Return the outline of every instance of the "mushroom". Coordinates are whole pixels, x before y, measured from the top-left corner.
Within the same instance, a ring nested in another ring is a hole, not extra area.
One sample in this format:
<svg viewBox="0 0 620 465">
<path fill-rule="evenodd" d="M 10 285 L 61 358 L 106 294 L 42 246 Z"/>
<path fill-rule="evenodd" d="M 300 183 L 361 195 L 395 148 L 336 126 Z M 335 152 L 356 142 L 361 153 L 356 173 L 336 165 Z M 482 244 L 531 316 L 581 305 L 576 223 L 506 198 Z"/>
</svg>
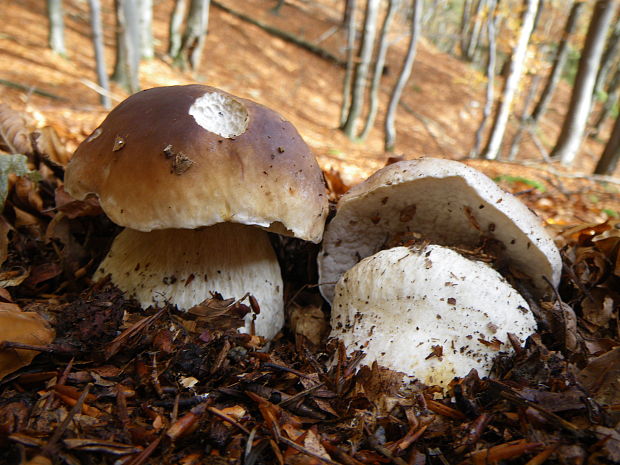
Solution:
<svg viewBox="0 0 620 465">
<path fill-rule="evenodd" d="M 318 259 L 320 288 L 324 297 L 331 302 L 333 298 L 335 285 L 343 273 L 363 258 L 398 243 L 399 238 L 418 237 L 435 244 L 473 248 L 492 242 L 499 249 L 500 257 L 510 267 L 531 280 L 531 289 L 539 296 L 549 290 L 548 281 L 555 287 L 560 282 L 561 260 L 559 251 L 536 215 L 514 196 L 504 191 L 484 174 L 459 162 L 434 158 L 421 158 L 391 164 L 375 173 L 366 180 L 350 189 L 339 201 L 336 215 L 326 228 L 322 248 Z"/>
<path fill-rule="evenodd" d="M 97 196 L 103 210 L 112 221 L 126 228 L 116 237 L 110 251 L 94 275 L 99 278 L 109 274 L 117 286 L 145 306 L 171 303 L 185 311 L 216 292 L 227 298 L 242 298 L 247 292 L 255 296 L 262 308 L 253 323 L 248 315 L 245 329 L 267 338 L 274 337 L 284 322 L 281 273 L 267 231 L 295 237 L 317 243 L 321 240 L 327 211 L 327 198 L 321 171 L 313 155 L 292 124 L 273 111 L 261 105 L 204 85 L 156 87 L 132 95 L 110 112 L 103 122 L 77 149 L 66 170 L 65 190 L 80 201 L 91 195 Z"/>
<path fill-rule="evenodd" d="M 14 304 L 3 303 L 0 309 L 0 342 L 8 341 L 31 345 L 45 345 L 51 343 L 54 339 L 55 332 L 43 317 L 33 312 L 22 312 L 20 308 Z M 0 350 L 0 380 L 9 374 L 21 368 L 30 364 L 38 352 L 31 350 L 9 348 Z"/>
<path fill-rule="evenodd" d="M 342 339 L 349 353 L 359 349 L 365 353 L 364 363 L 370 365 L 374 360 L 386 367 L 415 377 L 425 384 L 446 387 L 453 378 L 465 376 L 471 369 L 476 369 L 480 375 L 488 375 L 494 358 L 501 350 L 512 351 L 507 332 L 524 341 L 537 327 L 526 301 L 506 281 L 499 273 L 485 263 L 468 259 L 448 248 L 436 245 L 427 245 L 419 248 L 397 247 L 381 251 L 362 260 L 343 274 L 336 286 L 331 318 L 332 336 Z"/>
</svg>

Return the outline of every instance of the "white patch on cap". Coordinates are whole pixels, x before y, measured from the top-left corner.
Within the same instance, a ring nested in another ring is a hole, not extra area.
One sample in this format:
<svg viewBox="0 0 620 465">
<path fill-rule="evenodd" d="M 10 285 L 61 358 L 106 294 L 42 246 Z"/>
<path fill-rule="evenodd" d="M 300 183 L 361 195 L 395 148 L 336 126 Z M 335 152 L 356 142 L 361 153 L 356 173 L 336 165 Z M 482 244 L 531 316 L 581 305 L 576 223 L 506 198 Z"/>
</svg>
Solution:
<svg viewBox="0 0 620 465">
<path fill-rule="evenodd" d="M 238 136 L 244 133 L 247 129 L 249 117 L 246 109 L 244 105 L 238 101 L 226 95 L 215 92 L 210 92 L 203 95 L 195 100 L 189 109 L 189 113 L 199 125 L 208 131 L 212 132 L 226 138 L 230 138 Z"/>
</svg>

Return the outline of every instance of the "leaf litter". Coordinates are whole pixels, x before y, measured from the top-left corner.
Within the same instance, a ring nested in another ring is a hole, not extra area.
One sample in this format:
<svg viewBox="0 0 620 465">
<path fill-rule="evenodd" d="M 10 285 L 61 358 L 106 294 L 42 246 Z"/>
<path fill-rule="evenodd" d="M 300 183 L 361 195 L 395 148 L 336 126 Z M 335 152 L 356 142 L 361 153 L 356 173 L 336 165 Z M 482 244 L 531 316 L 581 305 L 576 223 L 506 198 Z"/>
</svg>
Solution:
<svg viewBox="0 0 620 465">
<path fill-rule="evenodd" d="M 285 274 L 287 308 L 294 324 L 269 344 L 254 335 L 237 333 L 245 315 L 261 309 L 251 296 L 229 301 L 217 294 L 183 314 L 170 306 L 143 310 L 107 281 L 93 282 L 89 279 L 119 229 L 104 216 L 95 199 L 73 201 L 62 189 L 62 165 L 46 152 L 32 147 L 25 152 L 22 170 L 9 177 L 0 233 L 3 246 L 0 302 L 39 314 L 55 328 L 56 338 L 46 345 L 1 341 L 0 350 L 31 349 L 40 353 L 31 364 L 7 374 L 0 381 L 0 463 L 137 464 L 152 463 L 207 464 L 471 464 L 512 463 L 604 464 L 620 462 L 620 225 L 611 220 L 562 228 L 556 239 L 564 260 L 563 278 L 557 296 L 548 302 L 532 302 L 540 328 L 514 356 L 498 355 L 491 378 L 480 378 L 475 371 L 452 382 L 448 392 L 413 381 L 404 388 L 401 375 L 374 364 L 365 367 L 362 353 L 348 356 L 339 341 L 325 341 L 327 309 L 316 290 L 315 246 L 280 238 L 273 240 Z M 332 201 L 348 189 L 336 172 L 327 173 Z M 13 155 L 6 143 L 1 159 Z M 36 181 L 26 176 L 27 172 L 39 173 Z M 442 357 L 439 347 L 432 356 Z"/>
</svg>

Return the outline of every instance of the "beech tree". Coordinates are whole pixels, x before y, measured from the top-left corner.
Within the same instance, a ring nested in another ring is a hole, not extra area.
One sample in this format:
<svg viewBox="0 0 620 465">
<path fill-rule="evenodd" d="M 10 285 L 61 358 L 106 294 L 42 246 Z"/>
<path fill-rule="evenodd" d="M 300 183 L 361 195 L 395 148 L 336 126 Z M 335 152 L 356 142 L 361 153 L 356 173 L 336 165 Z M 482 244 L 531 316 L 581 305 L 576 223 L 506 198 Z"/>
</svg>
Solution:
<svg viewBox="0 0 620 465">
<path fill-rule="evenodd" d="M 385 134 L 384 147 L 386 152 L 393 152 L 395 148 L 396 137 L 395 122 L 395 116 L 397 107 L 400 101 L 401 95 L 410 76 L 415 58 L 417 44 L 420 33 L 420 21 L 422 14 L 422 9 L 423 5 L 422 0 L 412 0 L 412 12 L 410 38 L 407 53 L 400 73 L 397 81 L 392 91 L 385 118 Z"/>
<path fill-rule="evenodd" d="M 535 16 L 539 4 L 539 0 L 525 0 L 521 27 L 518 38 L 509 63 L 508 73 L 495 115 L 490 135 L 481 155 L 485 158 L 490 159 L 496 159 L 499 155 L 501 145 L 505 132 L 512 104 L 523 69 L 529 40 L 533 29 Z"/>
<path fill-rule="evenodd" d="M 354 50 L 357 30 L 356 29 L 356 0 L 346 0 L 344 16 L 344 25 L 346 29 L 346 65 L 345 74 L 343 82 L 343 97 L 341 106 L 339 127 L 343 128 L 346 122 L 351 101 L 351 89 L 355 55 Z"/>
<path fill-rule="evenodd" d="M 607 32 L 617 6 L 617 0 L 597 0 L 594 6 L 579 64 L 568 110 L 565 117 L 559 137 L 551 156 L 560 160 L 563 165 L 571 165 L 575 159 L 583 138 L 588 117 L 591 107 L 596 77 L 604 47 Z"/>
<path fill-rule="evenodd" d="M 94 49 L 96 64 L 96 69 L 99 85 L 103 90 L 100 94 L 100 103 L 107 109 L 111 109 L 111 103 L 109 95 L 109 81 L 107 71 L 104 51 L 103 32 L 100 3 L 100 0 L 88 0 L 90 12 L 90 18 L 92 33 L 92 40 Z"/>
<path fill-rule="evenodd" d="M 181 47 L 182 39 L 182 27 L 183 25 L 187 7 L 187 0 L 176 0 L 169 25 L 168 55 L 173 58 L 178 56 Z"/>
<path fill-rule="evenodd" d="M 617 66 L 616 57 L 620 49 L 620 13 L 615 21 L 615 24 L 607 42 L 601 59 L 601 63 L 597 74 L 595 86 L 595 93 L 599 93 L 602 92 L 604 87 L 609 73 L 615 63 Z"/>
<path fill-rule="evenodd" d="M 115 0 L 116 14 L 116 58 L 112 80 L 116 82 L 130 93 L 136 93 L 139 89 L 140 38 L 139 27 L 139 14 L 136 2 L 133 0 Z"/>
<path fill-rule="evenodd" d="M 357 121 L 361 113 L 364 101 L 364 96 L 366 88 L 366 82 L 372 58 L 373 51 L 376 33 L 376 26 L 379 10 L 380 0 L 367 0 L 364 23 L 364 28 L 357 60 L 354 69 L 351 90 L 350 104 L 348 110 L 346 120 L 342 128 L 343 132 L 351 139 L 355 138 Z"/>
<path fill-rule="evenodd" d="M 173 56 L 175 64 L 181 68 L 189 67 L 195 70 L 200 66 L 201 61 L 208 28 L 210 0 L 191 0 L 188 14 L 186 19 L 185 28 L 180 46 Z"/>
<path fill-rule="evenodd" d="M 595 168 L 595 174 L 611 175 L 615 170 L 620 160 L 620 113 L 616 119 L 610 137 L 600 158 Z"/>
<path fill-rule="evenodd" d="M 152 59 L 154 56 L 154 48 L 152 28 L 153 16 L 153 0 L 138 0 L 139 16 L 139 24 L 140 46 L 140 56 L 144 59 Z"/>
<path fill-rule="evenodd" d="M 598 136 L 602 126 L 611 113 L 614 106 L 618 101 L 620 89 L 620 68 L 618 66 L 606 89 L 607 96 L 597 117 L 592 129 L 592 136 Z"/>
<path fill-rule="evenodd" d="M 66 51 L 64 37 L 64 15 L 63 11 L 62 0 L 47 0 L 47 9 L 49 22 L 48 33 L 48 42 L 51 49 L 56 53 L 60 55 L 65 55 Z"/>
</svg>

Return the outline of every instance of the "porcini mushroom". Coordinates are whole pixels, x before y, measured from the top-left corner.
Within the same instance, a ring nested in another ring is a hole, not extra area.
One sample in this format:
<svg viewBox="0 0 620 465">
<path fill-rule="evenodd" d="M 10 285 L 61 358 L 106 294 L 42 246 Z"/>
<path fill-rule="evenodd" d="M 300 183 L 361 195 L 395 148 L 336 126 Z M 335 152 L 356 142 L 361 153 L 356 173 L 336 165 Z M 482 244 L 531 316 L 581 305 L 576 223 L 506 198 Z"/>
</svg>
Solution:
<svg viewBox="0 0 620 465">
<path fill-rule="evenodd" d="M 108 255 L 99 267 L 96 276 L 110 275 L 114 283 L 145 306 L 169 302 L 184 310 L 208 298 L 211 292 L 219 292 L 225 298 L 240 298 L 248 292 L 258 299 L 261 310 L 255 321 L 255 333 L 271 339 L 283 325 L 282 281 L 278 264 L 266 231 L 292 236 L 314 242 L 321 241 L 327 210 L 327 199 L 322 174 L 313 155 L 293 125 L 268 108 L 208 86 L 188 85 L 154 88 L 132 95 L 113 110 L 98 128 L 79 146 L 66 170 L 65 189 L 78 200 L 95 194 L 108 218 L 125 228 L 115 240 Z M 245 330 L 252 330 L 249 318 Z"/>
<path fill-rule="evenodd" d="M 332 301 L 335 284 L 345 271 L 362 259 L 388 247 L 402 237 L 414 234 L 430 243 L 449 246 L 479 247 L 492 240 L 498 247 L 501 259 L 514 269 L 531 280 L 531 288 L 538 296 L 549 290 L 548 282 L 555 286 L 560 282 L 561 260 L 558 249 L 536 215 L 514 196 L 504 191 L 484 174 L 460 162 L 434 158 L 421 158 L 394 163 L 376 172 L 365 181 L 351 188 L 339 201 L 336 215 L 326 229 L 321 252 L 318 259 L 321 292 L 328 301 Z"/>
<path fill-rule="evenodd" d="M 501 351 L 512 351 L 507 332 L 512 333 L 522 341 L 535 331 L 536 323 L 527 303 L 505 280 L 501 275 L 485 263 L 467 259 L 451 249 L 435 245 L 429 245 L 419 248 L 397 247 L 381 251 L 362 260 L 342 275 L 335 288 L 331 319 L 332 331 L 331 336 L 342 339 L 348 352 L 360 350 L 366 353 L 362 363 L 370 365 L 374 361 L 385 367 L 413 376 L 425 384 L 446 387 L 453 378 L 465 376 L 471 369 L 476 369 L 481 376 L 488 376 L 494 357 Z"/>
</svg>

